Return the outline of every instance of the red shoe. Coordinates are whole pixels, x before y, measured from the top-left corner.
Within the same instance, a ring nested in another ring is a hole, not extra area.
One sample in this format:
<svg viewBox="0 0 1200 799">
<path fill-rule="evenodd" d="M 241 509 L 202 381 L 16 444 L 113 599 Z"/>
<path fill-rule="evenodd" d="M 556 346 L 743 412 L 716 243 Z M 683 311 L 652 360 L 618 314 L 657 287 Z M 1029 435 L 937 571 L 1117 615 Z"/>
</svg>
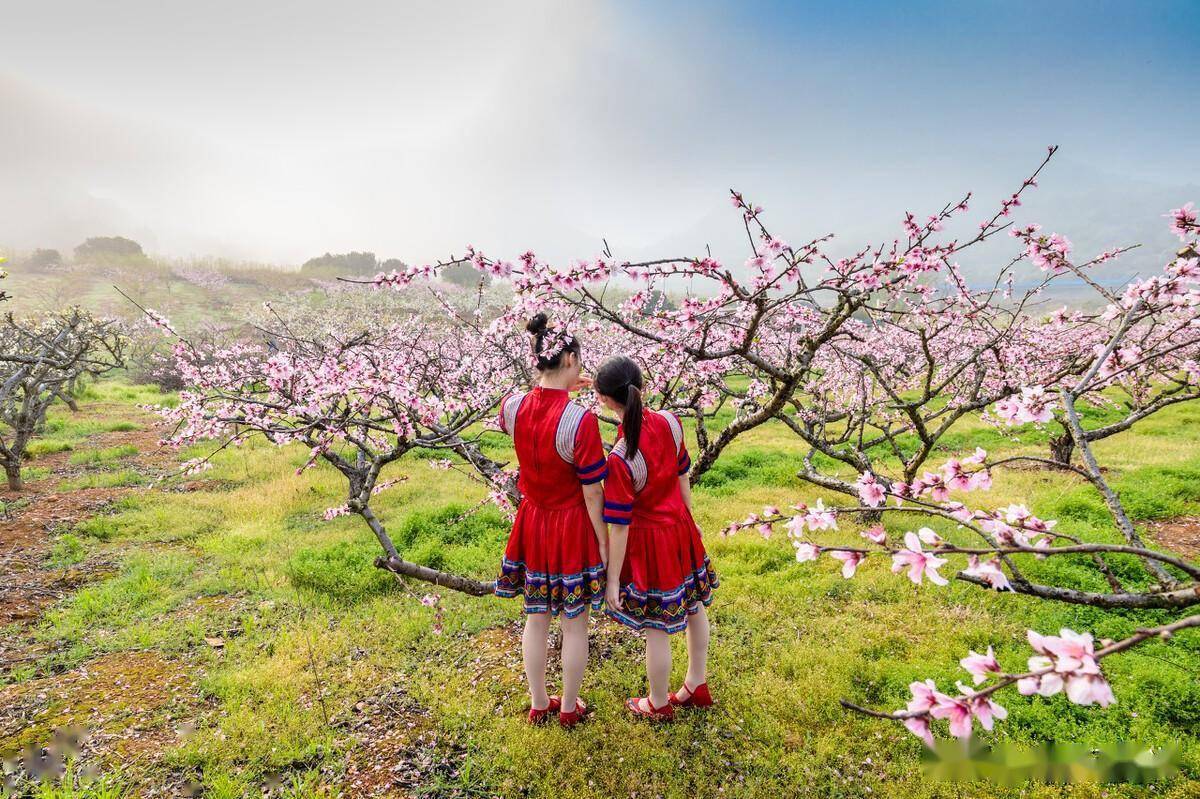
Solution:
<svg viewBox="0 0 1200 799">
<path fill-rule="evenodd" d="M 533 725 L 539 725 L 547 722 L 550 715 L 560 713 L 561 701 L 558 696 L 550 696 L 547 708 L 539 709 L 530 708 L 528 718 L 528 722 Z"/>
<path fill-rule="evenodd" d="M 648 697 L 628 698 L 625 703 L 626 708 L 636 717 L 652 721 L 671 721 L 674 717 L 674 708 L 670 701 L 662 707 L 655 708 Z M 649 710 L 643 709 L 642 704 L 643 698 Z"/>
<path fill-rule="evenodd" d="M 591 710 L 581 698 L 576 698 L 574 711 L 559 711 L 559 722 L 562 727 L 566 729 L 570 729 L 585 718 Z"/>
<path fill-rule="evenodd" d="M 688 687 L 685 680 L 682 689 L 687 691 L 689 695 L 684 699 L 679 699 L 676 692 L 671 692 L 669 699 L 671 705 L 679 707 L 689 707 L 708 708 L 713 706 L 714 702 L 706 682 L 702 684 L 694 689 Z"/>
</svg>

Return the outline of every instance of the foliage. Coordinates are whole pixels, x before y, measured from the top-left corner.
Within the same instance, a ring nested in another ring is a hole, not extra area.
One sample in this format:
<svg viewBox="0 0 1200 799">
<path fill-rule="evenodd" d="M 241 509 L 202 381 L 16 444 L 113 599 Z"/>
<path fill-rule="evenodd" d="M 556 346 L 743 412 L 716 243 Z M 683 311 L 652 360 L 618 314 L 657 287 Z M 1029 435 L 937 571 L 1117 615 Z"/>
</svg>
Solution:
<svg viewBox="0 0 1200 799">
<path fill-rule="evenodd" d="M 301 274 L 338 275 L 369 275 L 375 273 L 379 267 L 375 254 L 371 252 L 361 252 L 353 251 L 348 253 L 334 254 L 327 252 L 322 255 L 308 260 L 301 267 Z"/>
<path fill-rule="evenodd" d="M 140 244 L 130 239 L 119 236 L 110 237 L 91 237 L 75 247 L 74 252 L 75 260 L 81 262 L 92 262 L 99 263 L 140 261 L 145 259 L 145 254 Z"/>
</svg>

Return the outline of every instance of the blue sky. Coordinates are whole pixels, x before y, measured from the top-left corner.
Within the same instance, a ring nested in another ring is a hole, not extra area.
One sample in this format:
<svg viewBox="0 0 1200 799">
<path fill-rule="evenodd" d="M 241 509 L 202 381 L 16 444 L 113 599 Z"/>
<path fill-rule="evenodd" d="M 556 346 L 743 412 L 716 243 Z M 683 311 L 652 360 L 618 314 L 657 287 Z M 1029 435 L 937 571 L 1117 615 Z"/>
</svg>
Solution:
<svg viewBox="0 0 1200 799">
<path fill-rule="evenodd" d="M 808 3 L 560 2 L 403 4 L 394 2 L 173 4 L 140 0 L 69 4 L 51 0 L 6 11 L 0 101 L 16 122 L 0 130 L 0 245 L 69 247 L 82 236 L 122 232 L 167 255 L 217 254 L 293 263 L 327 250 L 367 249 L 416 262 L 473 244 L 504 255 L 530 247 L 557 257 L 594 255 L 603 235 L 626 255 L 694 252 L 707 243 L 734 258 L 739 230 L 724 193 L 735 186 L 768 207 L 781 235 L 795 240 L 835 230 L 849 246 L 893 235 L 904 209 L 926 213 L 969 188 L 988 204 L 1010 192 L 1051 143 L 1063 148 L 1028 211 L 1092 247 L 1157 236 L 1166 208 L 1200 197 L 1200 49 L 1195 44 L 1200 2 L 1076 3 Z"/>
</svg>

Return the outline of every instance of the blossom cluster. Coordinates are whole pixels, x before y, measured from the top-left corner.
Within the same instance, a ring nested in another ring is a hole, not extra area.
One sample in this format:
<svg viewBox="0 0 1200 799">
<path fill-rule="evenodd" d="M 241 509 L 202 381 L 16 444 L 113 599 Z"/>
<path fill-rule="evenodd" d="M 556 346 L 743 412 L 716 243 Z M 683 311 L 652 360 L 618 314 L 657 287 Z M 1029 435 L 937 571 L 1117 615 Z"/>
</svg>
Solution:
<svg viewBox="0 0 1200 799">
<path fill-rule="evenodd" d="M 1028 659 L 1028 672 L 1012 676 L 1003 672 L 991 646 L 983 655 L 971 650 L 959 663 L 971 675 L 975 688 L 968 688 L 961 682 L 956 683 L 957 695 L 941 693 L 932 679 L 911 683 L 909 687 L 911 696 L 906 708 L 896 713 L 910 731 L 932 747 L 934 742 L 931 723 L 935 718 L 948 720 L 950 734 L 959 738 L 971 737 L 975 720 L 986 730 L 991 730 L 995 721 L 1007 718 L 1007 711 L 991 699 L 992 692 L 1015 682 L 1021 695 L 1039 695 L 1048 697 L 1063 692 L 1072 703 L 1085 706 L 1095 704 L 1106 707 L 1116 702 L 1109 683 L 1102 673 L 1099 661 L 1102 654 L 1095 651 L 1092 635 L 1063 628 L 1057 636 L 1042 635 L 1032 630 L 1027 630 L 1027 638 L 1035 654 Z M 989 687 L 981 689 L 977 686 L 989 680 L 995 681 Z"/>
</svg>

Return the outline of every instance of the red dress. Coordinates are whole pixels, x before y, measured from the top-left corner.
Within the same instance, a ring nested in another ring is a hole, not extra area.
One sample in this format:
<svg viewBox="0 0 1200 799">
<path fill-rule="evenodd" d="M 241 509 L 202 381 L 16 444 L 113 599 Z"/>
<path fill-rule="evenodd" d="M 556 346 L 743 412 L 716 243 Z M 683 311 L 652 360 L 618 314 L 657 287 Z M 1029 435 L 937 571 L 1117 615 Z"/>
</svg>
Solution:
<svg viewBox="0 0 1200 799">
<path fill-rule="evenodd" d="M 519 468 L 518 486 L 521 498 L 496 585 L 496 595 L 506 598 L 523 594 L 525 612 L 577 615 L 589 607 L 598 608 L 604 603 L 605 571 L 594 528 L 584 502 L 582 483 L 595 483 L 605 478 L 607 469 L 596 416 L 569 398 L 568 391 L 536 387 L 528 393 L 510 395 L 501 402 L 500 428 L 513 437 Z"/>
<path fill-rule="evenodd" d="M 611 524 L 629 524 L 627 550 L 620 577 L 620 611 L 608 611 L 616 620 L 636 629 L 650 628 L 676 634 L 686 628 L 687 615 L 712 602 L 712 592 L 719 584 L 701 540 L 700 532 L 682 496 L 678 478 L 688 472 L 690 461 L 679 420 L 668 412 L 644 411 L 638 453 L 629 459 L 623 438 L 619 439 L 608 458 L 609 475 L 605 485 L 604 519 Z"/>
</svg>

